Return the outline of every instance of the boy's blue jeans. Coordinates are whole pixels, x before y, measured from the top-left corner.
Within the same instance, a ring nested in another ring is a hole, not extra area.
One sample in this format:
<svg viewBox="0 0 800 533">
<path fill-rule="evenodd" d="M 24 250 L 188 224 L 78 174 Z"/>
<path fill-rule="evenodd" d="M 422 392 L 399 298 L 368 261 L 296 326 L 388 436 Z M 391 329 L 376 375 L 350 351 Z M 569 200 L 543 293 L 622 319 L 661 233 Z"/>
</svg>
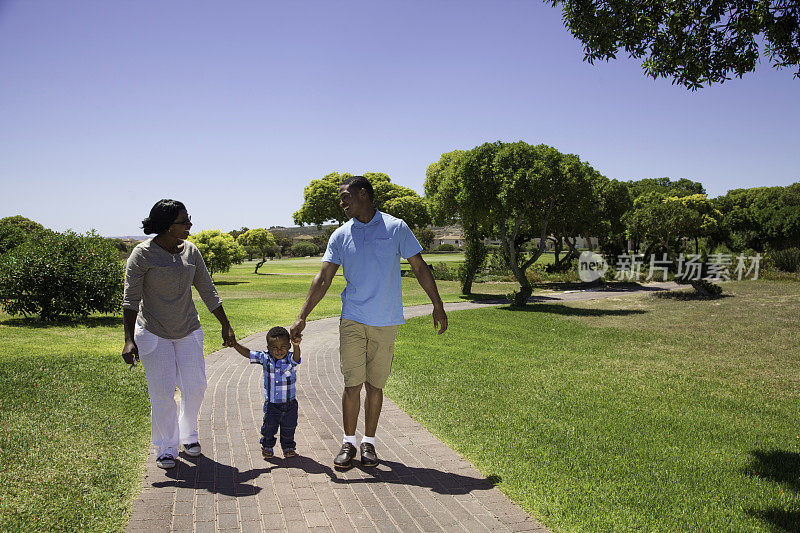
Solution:
<svg viewBox="0 0 800 533">
<path fill-rule="evenodd" d="M 263 423 L 261 430 L 262 437 L 260 441 L 262 448 L 273 448 L 277 442 L 276 433 L 280 428 L 280 438 L 281 446 L 283 450 L 296 447 L 294 436 L 298 420 L 298 404 L 296 398 L 284 403 L 273 403 L 269 402 L 265 403 Z"/>
</svg>

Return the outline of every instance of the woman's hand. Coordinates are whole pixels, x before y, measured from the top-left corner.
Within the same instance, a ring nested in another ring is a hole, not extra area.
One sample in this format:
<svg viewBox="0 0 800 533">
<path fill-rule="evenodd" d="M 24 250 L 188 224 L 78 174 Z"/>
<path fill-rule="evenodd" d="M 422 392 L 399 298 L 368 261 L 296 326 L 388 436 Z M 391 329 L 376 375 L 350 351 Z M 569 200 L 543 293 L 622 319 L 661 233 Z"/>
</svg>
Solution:
<svg viewBox="0 0 800 533">
<path fill-rule="evenodd" d="M 126 364 L 131 365 L 135 364 L 139 359 L 138 348 L 136 344 L 133 340 L 126 340 L 122 353 L 122 356 Z"/>
<path fill-rule="evenodd" d="M 222 330 L 223 346 L 228 347 L 233 347 L 236 343 L 236 337 L 233 329 L 230 324 L 226 324 L 222 326 Z"/>
</svg>

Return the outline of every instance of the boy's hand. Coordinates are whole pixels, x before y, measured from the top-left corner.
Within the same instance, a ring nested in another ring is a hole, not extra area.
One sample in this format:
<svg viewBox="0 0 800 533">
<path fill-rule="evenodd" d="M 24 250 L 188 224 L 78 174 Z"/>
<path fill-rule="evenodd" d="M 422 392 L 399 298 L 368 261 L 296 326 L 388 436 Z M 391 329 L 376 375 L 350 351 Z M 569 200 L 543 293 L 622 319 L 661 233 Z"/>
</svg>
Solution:
<svg viewBox="0 0 800 533">
<path fill-rule="evenodd" d="M 299 318 L 294 323 L 290 328 L 290 340 L 293 344 L 301 342 L 302 336 L 302 332 L 305 327 L 306 323 L 305 319 Z"/>
</svg>

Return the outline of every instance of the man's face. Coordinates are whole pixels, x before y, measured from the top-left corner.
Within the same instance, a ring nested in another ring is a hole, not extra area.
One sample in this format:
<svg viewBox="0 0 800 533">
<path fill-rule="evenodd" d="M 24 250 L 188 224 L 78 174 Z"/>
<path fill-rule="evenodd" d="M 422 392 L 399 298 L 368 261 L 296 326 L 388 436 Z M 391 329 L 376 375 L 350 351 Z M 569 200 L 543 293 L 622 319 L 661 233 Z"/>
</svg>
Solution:
<svg viewBox="0 0 800 533">
<path fill-rule="evenodd" d="M 348 218 L 357 217 L 368 212 L 370 204 L 367 192 L 365 190 L 357 188 L 352 188 L 342 185 L 339 189 L 339 197 L 340 205 L 344 210 Z"/>
<path fill-rule="evenodd" d="M 274 359 L 283 359 L 288 353 L 291 345 L 288 338 L 282 336 L 280 337 L 268 337 L 267 342 L 268 350 Z"/>
</svg>

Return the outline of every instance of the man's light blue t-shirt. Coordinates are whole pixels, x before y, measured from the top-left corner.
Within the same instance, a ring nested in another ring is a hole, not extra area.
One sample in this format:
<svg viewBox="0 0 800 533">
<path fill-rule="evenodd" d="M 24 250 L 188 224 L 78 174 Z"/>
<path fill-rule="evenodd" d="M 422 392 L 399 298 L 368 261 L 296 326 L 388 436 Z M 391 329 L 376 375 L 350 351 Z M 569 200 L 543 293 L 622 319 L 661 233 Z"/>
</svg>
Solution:
<svg viewBox="0 0 800 533">
<path fill-rule="evenodd" d="M 322 261 L 341 265 L 347 285 L 341 294 L 342 304 L 341 318 L 353 320 L 371 326 L 386 326 L 404 324 L 400 270 L 400 257 L 409 258 L 421 252 L 422 248 L 413 233 L 404 221 L 376 210 L 372 219 L 366 224 L 352 218 L 332 234 Z"/>
</svg>

